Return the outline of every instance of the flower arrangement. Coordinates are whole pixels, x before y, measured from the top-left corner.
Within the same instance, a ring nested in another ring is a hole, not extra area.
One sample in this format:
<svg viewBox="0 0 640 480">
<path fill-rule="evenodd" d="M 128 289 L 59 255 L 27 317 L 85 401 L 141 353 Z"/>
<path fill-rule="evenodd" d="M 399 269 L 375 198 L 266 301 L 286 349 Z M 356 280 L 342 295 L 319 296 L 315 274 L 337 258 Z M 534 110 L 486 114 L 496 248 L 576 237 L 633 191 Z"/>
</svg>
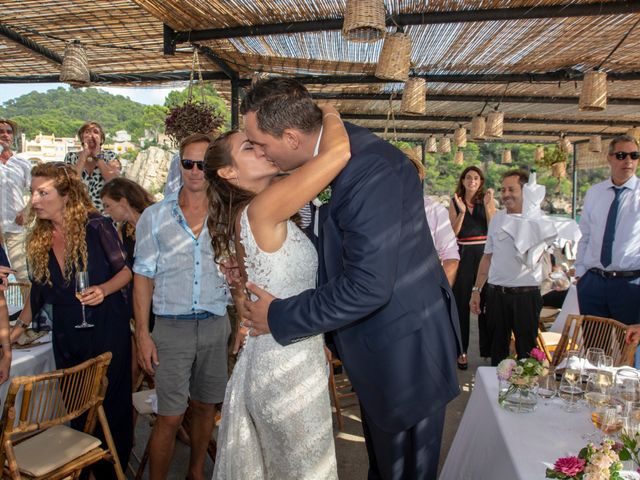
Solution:
<svg viewBox="0 0 640 480">
<path fill-rule="evenodd" d="M 537 400 L 537 396 L 534 390 L 539 376 L 548 374 L 549 363 L 544 353 L 539 348 L 533 348 L 528 357 L 517 360 L 511 357 L 500 362 L 497 368 L 497 375 L 502 384 L 508 384 L 506 388 L 501 386 L 498 396 L 498 402 L 501 407 L 516 412 L 529 412 L 534 410 Z"/>
<path fill-rule="evenodd" d="M 631 431 L 624 429 L 620 435 L 620 438 L 622 442 L 622 448 L 619 454 L 620 460 L 625 461 L 632 460 L 637 468 L 637 472 L 640 473 L 640 434 L 637 430 Z"/>
<path fill-rule="evenodd" d="M 603 441 L 601 445 L 597 446 L 592 443 L 587 444 L 579 453 L 578 456 L 572 456 L 560 458 L 556 461 L 553 468 L 547 468 L 545 478 L 557 479 L 594 480 L 621 480 L 623 477 L 619 474 L 622 467 L 621 458 L 618 453 L 622 446 L 608 439 Z"/>
</svg>

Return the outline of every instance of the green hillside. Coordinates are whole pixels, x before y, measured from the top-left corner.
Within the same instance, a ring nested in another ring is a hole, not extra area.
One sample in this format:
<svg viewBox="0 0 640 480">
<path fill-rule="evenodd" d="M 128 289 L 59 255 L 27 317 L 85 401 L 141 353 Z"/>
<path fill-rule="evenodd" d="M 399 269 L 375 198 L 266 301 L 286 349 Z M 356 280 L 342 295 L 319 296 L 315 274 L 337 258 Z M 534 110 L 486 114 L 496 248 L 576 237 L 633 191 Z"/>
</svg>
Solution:
<svg viewBox="0 0 640 480">
<path fill-rule="evenodd" d="M 85 121 L 92 120 L 101 124 L 107 133 L 113 134 L 119 130 L 126 130 L 134 139 L 144 135 L 143 117 L 145 110 L 145 106 L 121 95 L 113 95 L 95 88 L 77 89 L 67 89 L 60 87 L 43 93 L 33 92 L 8 101 L 0 106 L 0 117 L 12 119 L 18 123 L 21 132 L 31 138 L 39 133 L 70 137 L 75 136 L 78 129 Z"/>
</svg>

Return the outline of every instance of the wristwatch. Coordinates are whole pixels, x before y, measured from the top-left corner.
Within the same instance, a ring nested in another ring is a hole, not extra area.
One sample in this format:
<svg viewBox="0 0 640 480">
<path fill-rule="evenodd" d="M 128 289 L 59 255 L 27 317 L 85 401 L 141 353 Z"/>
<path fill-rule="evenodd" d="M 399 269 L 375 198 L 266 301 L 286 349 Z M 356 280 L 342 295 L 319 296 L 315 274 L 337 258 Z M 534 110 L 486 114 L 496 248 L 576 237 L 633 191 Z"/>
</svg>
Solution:
<svg viewBox="0 0 640 480">
<path fill-rule="evenodd" d="M 481 287 L 475 286 L 473 286 L 472 289 L 472 293 L 474 292 L 481 293 Z"/>
</svg>

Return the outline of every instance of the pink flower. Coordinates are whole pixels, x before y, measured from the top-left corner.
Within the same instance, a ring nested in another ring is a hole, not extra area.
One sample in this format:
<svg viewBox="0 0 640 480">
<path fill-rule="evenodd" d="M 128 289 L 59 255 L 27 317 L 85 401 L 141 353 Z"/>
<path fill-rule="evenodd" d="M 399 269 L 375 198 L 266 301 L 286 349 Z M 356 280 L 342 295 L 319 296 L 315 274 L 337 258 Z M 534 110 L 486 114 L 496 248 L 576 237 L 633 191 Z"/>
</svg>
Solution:
<svg viewBox="0 0 640 480">
<path fill-rule="evenodd" d="M 554 466 L 554 470 L 557 472 L 562 473 L 570 477 L 575 476 L 584 470 L 585 460 L 575 456 L 566 457 L 560 458 L 555 462 Z"/>
<path fill-rule="evenodd" d="M 509 358 L 503 360 L 498 364 L 497 369 L 497 375 L 500 380 L 508 380 L 511 378 L 513 371 L 517 365 L 515 360 Z"/>
<path fill-rule="evenodd" d="M 536 347 L 535 347 L 530 351 L 530 356 L 537 360 L 537 361 L 542 362 L 545 360 L 546 356 L 543 351 L 542 351 Z"/>
</svg>

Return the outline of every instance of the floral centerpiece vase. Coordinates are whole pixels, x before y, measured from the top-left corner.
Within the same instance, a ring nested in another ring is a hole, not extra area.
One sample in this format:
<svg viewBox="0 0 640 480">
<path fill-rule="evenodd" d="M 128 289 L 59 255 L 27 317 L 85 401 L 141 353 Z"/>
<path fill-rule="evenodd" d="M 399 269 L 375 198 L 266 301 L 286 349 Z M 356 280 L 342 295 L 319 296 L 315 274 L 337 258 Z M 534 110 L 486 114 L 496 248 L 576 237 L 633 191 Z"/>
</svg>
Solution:
<svg viewBox="0 0 640 480">
<path fill-rule="evenodd" d="M 539 376 L 547 374 L 549 365 L 544 353 L 535 347 L 526 358 L 517 360 L 513 358 L 507 358 L 498 364 L 497 371 L 499 382 L 498 404 L 504 409 L 517 413 L 526 413 L 534 411 L 537 405 L 538 399 L 537 391 L 538 387 L 537 381 Z"/>
</svg>

